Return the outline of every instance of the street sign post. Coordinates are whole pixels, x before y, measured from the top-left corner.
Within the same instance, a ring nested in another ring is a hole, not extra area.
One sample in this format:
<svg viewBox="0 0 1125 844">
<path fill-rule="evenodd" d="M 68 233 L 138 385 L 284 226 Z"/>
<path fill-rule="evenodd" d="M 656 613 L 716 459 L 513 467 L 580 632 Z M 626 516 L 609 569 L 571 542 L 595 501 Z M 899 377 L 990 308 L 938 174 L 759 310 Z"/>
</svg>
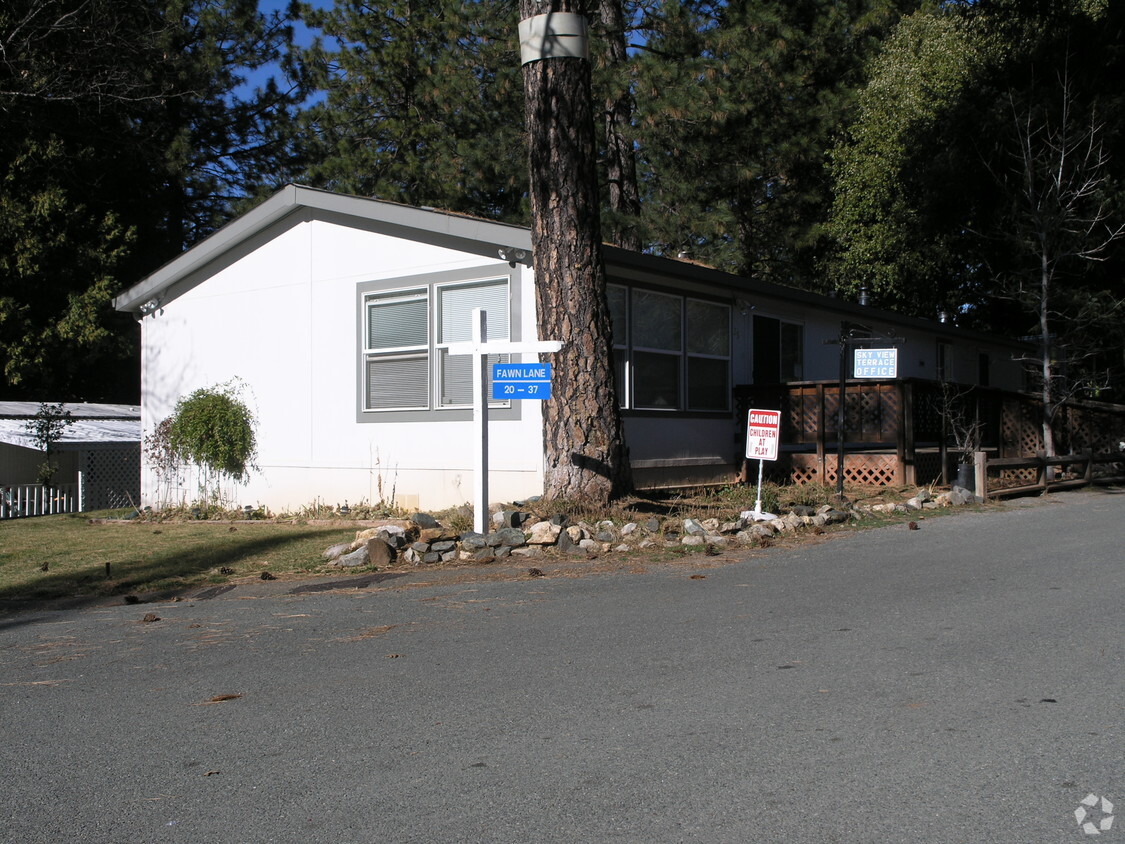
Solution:
<svg viewBox="0 0 1125 844">
<path fill-rule="evenodd" d="M 747 433 L 745 455 L 747 459 L 758 459 L 759 465 L 757 496 L 755 509 L 748 514 L 756 520 L 767 520 L 775 517 L 771 514 L 762 512 L 762 502 L 761 493 L 765 460 L 777 461 L 780 435 L 780 411 L 774 410 L 750 409 L 748 413 Z"/>
<path fill-rule="evenodd" d="M 474 359 L 472 368 L 473 386 L 473 414 L 475 439 L 478 444 L 474 477 L 474 531 L 484 534 L 488 533 L 488 433 L 487 356 L 491 354 L 507 354 L 557 352 L 562 348 L 562 341 L 547 341 L 513 342 L 505 340 L 487 341 L 487 313 L 484 309 L 476 308 L 472 310 L 471 341 L 448 344 L 449 355 L 472 355 Z"/>
</svg>

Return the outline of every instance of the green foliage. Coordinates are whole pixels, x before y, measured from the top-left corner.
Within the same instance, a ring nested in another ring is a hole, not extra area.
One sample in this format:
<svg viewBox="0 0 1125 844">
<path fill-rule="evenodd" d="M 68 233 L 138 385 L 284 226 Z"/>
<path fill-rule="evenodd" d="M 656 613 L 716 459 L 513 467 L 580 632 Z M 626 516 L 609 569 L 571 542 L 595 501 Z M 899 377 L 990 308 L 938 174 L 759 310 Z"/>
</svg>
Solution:
<svg viewBox="0 0 1125 844">
<path fill-rule="evenodd" d="M 245 198 L 289 180 L 292 171 L 292 111 L 305 94 L 299 83 L 268 83 L 248 93 L 238 90 L 247 72 L 284 57 L 291 34 L 286 13 L 258 13 L 255 0 L 11 0 L 0 5 L 0 248 L 0 356 L 5 397 L 137 401 L 137 329 L 130 316 L 113 311 L 112 296 L 220 225 Z"/>
<path fill-rule="evenodd" d="M 829 269 L 836 288 L 853 294 L 865 285 L 881 304 L 932 317 L 965 265 L 951 239 L 966 234 L 953 227 L 933 225 L 936 214 L 955 209 L 956 203 L 948 201 L 950 187 L 961 185 L 956 169 L 970 167 L 979 180 L 980 160 L 948 155 L 948 116 L 982 66 L 982 59 L 960 16 L 926 10 L 903 19 L 872 66 L 871 81 L 859 97 L 860 113 L 846 144 L 838 146 L 831 157 L 836 184 L 832 218 L 827 228 L 838 248 Z"/>
<path fill-rule="evenodd" d="M 42 403 L 37 413 L 25 426 L 38 448 L 44 451 L 45 458 L 38 471 L 37 483 L 50 486 L 58 467 L 51 459 L 54 446 L 62 436 L 68 426 L 74 422 L 71 414 L 62 403 L 52 404 Z"/>
<path fill-rule="evenodd" d="M 127 316 L 114 313 L 110 303 L 119 283 L 114 279 L 135 239 L 133 230 L 122 225 L 114 210 L 85 202 L 71 177 L 90 163 L 88 150 L 52 134 L 43 137 L 0 140 L 0 357 L 3 361 L 3 379 L 17 395 L 62 397 L 85 379 L 94 380 L 99 369 L 120 367 L 120 361 L 129 355 L 133 329 Z"/>
<path fill-rule="evenodd" d="M 239 397 L 237 389 L 228 384 L 210 388 L 198 389 L 178 402 L 167 431 L 168 445 L 182 461 L 196 464 L 207 471 L 237 481 L 246 482 L 256 454 L 255 416 Z"/>
<path fill-rule="evenodd" d="M 1125 71 L 1125 10 L 1119 3 L 983 1 L 939 4 L 904 19 L 871 67 L 871 81 L 860 96 L 858 118 L 831 156 L 837 192 L 828 229 L 836 245 L 823 267 L 836 288 L 849 292 L 864 284 L 874 292 L 877 303 L 932 319 L 939 308 L 958 312 L 960 324 L 1020 337 L 1041 331 L 1036 308 L 1012 307 L 1011 292 L 1038 274 L 1041 263 L 1033 242 L 1048 232 L 1032 233 L 1026 223 L 1029 210 L 1018 126 L 1031 118 L 1037 127 L 1061 126 L 1060 79 L 1068 79 L 1072 119 L 1097 114 L 1106 156 L 1102 201 L 1121 220 L 1125 199 L 1125 96 L 1107 81 Z M 1091 261 L 1071 264 L 1058 301 L 1098 301 L 1097 311 L 1122 298 L 1123 251 L 1118 244 Z M 1088 351 L 1074 345 L 1069 353 L 1072 364 Z M 1068 330 L 1075 323 L 1066 317 L 1052 331 Z M 1061 225 L 1049 241 L 1069 226 Z"/>
<path fill-rule="evenodd" d="M 516 3 L 511 0 L 463 2 L 456 0 L 400 0 L 379 4 L 377 12 L 361 0 L 338 0 L 331 10 L 302 5 L 303 18 L 323 36 L 299 57 L 301 69 L 324 96 L 303 114 L 304 153 L 309 165 L 302 179 L 317 186 L 395 201 L 526 222 L 527 166 L 521 119 L 522 85 L 518 59 Z"/>
<path fill-rule="evenodd" d="M 646 45 L 636 62 L 637 131 L 642 174 L 643 219 L 652 250 L 672 255 L 685 250 L 690 257 L 727 269 L 782 283 L 817 288 L 814 260 L 831 199 L 824 155 L 849 115 L 864 65 L 886 31 L 912 3 L 887 0 L 844 4 L 811 0 L 749 3 L 663 2 L 649 19 Z"/>
</svg>

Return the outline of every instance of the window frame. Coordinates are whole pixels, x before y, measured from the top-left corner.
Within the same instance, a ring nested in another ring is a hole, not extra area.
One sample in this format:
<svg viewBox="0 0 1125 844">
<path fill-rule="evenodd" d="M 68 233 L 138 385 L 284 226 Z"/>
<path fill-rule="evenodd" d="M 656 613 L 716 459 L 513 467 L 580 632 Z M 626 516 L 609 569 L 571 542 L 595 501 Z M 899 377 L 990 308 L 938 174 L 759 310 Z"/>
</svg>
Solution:
<svg viewBox="0 0 1125 844">
<path fill-rule="evenodd" d="M 441 404 L 442 349 L 455 340 L 439 342 L 441 291 L 495 282 L 504 286 L 507 311 L 505 315 L 506 338 L 520 339 L 522 326 L 521 301 L 524 268 L 503 263 L 432 273 L 361 282 L 356 285 L 357 306 L 356 349 L 356 421 L 360 423 L 389 422 L 459 421 L 472 419 L 472 404 Z M 369 361 L 381 358 L 391 360 L 405 354 L 426 358 L 426 407 L 397 406 L 393 407 L 370 407 L 368 378 Z M 382 298 L 389 300 L 412 293 L 426 298 L 426 346 L 371 348 L 369 302 Z M 519 402 L 506 401 L 498 402 L 489 401 L 490 415 L 495 420 L 519 420 L 522 416 Z M 520 355 L 505 356 L 520 359 Z"/>
<path fill-rule="evenodd" d="M 362 366 L 364 384 L 361 398 L 364 412 L 387 412 L 429 409 L 431 398 L 431 368 L 429 364 L 430 334 L 430 304 L 429 289 L 424 287 L 414 287 L 367 293 L 362 296 L 363 343 Z M 372 406 L 370 384 L 370 366 L 378 361 L 421 360 L 426 360 L 425 405 L 409 404 L 405 403 L 386 407 Z M 409 345 L 380 347 L 371 345 L 372 329 L 371 324 L 372 310 L 381 301 L 388 306 L 413 302 L 424 302 L 426 311 L 423 322 L 425 337 L 423 342 Z"/>
<path fill-rule="evenodd" d="M 617 381 L 619 407 L 626 412 L 659 414 L 674 413 L 698 415 L 729 414 L 732 408 L 733 348 L 734 343 L 732 302 L 725 299 L 675 293 L 662 289 L 612 282 L 606 288 L 624 292 L 623 325 L 614 325 L 612 344 L 614 370 Z M 677 302 L 678 312 L 678 349 L 636 344 L 636 310 L 635 297 L 637 293 L 656 296 Z M 676 398 L 673 407 L 638 403 L 637 397 L 644 394 L 644 389 L 637 386 L 637 354 L 675 358 L 677 379 Z M 726 317 L 725 331 L 726 355 L 719 355 L 689 350 L 689 311 L 691 302 L 722 308 Z M 692 361 L 721 360 L 725 365 L 725 406 L 721 408 L 692 407 Z"/>
</svg>

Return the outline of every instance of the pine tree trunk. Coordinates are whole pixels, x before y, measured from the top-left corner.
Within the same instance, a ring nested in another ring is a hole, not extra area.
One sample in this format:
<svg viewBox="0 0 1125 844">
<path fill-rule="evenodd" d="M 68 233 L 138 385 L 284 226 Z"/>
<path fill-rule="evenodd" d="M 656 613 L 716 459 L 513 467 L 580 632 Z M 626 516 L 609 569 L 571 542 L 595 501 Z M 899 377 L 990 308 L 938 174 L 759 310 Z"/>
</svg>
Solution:
<svg viewBox="0 0 1125 844">
<path fill-rule="evenodd" d="M 640 215 L 640 203 L 632 123 L 633 105 L 631 92 L 623 79 L 621 89 L 606 99 L 604 115 L 605 145 L 605 161 L 609 206 L 615 217 L 612 223 L 611 242 L 626 249 L 641 251 L 641 241 L 637 226 Z M 622 0 L 598 0 L 598 11 L 605 34 L 604 56 L 608 66 L 623 66 L 627 59 L 624 16 Z"/>
<path fill-rule="evenodd" d="M 602 256 L 589 63 L 579 58 L 551 58 L 527 63 L 523 69 L 526 123 L 529 134 L 533 264 L 537 297 L 538 332 L 540 339 L 564 341 L 563 351 L 547 357 L 554 363 L 552 398 L 544 404 L 545 494 L 549 497 L 604 502 L 626 493 L 630 486 L 629 469 L 613 376 L 610 323 Z M 550 12 L 579 12 L 577 0 L 520 0 L 522 18 Z"/>
</svg>

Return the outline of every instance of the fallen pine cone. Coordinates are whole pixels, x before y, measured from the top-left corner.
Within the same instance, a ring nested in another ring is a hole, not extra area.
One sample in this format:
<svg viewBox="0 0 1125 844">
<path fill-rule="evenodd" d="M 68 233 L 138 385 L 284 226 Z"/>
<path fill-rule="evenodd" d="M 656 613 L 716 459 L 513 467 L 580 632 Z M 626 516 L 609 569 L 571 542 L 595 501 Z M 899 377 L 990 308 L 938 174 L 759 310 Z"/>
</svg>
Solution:
<svg viewBox="0 0 1125 844">
<path fill-rule="evenodd" d="M 529 568 L 527 573 L 531 577 L 540 577 L 544 576 L 543 572 L 537 568 Z"/>
<path fill-rule="evenodd" d="M 226 575 L 231 575 L 235 573 L 235 571 L 233 568 L 224 566 L 219 569 L 220 573 Z"/>
<path fill-rule="evenodd" d="M 267 571 L 263 571 L 260 576 L 261 579 L 265 581 L 276 580 L 276 577 Z"/>
<path fill-rule="evenodd" d="M 918 530 L 919 528 L 918 524 L 914 521 L 910 521 L 908 524 L 908 528 L 911 530 Z"/>
<path fill-rule="evenodd" d="M 143 617 L 142 622 L 149 623 L 159 621 L 161 620 L 160 617 L 155 614 L 150 612 Z"/>
<path fill-rule="evenodd" d="M 126 594 L 123 599 L 125 604 L 135 604 L 140 603 L 140 598 L 133 594 Z"/>
</svg>

